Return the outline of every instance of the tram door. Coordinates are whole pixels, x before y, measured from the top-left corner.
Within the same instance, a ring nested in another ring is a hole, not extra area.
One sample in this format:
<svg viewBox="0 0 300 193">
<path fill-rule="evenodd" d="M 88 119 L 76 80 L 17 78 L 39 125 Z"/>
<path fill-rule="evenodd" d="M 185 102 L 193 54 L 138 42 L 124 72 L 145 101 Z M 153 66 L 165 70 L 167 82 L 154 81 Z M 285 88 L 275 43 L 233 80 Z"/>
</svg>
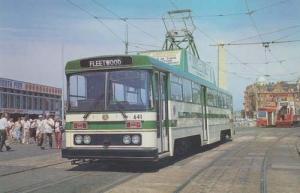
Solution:
<svg viewBox="0 0 300 193">
<path fill-rule="evenodd" d="M 201 89 L 202 93 L 201 91 L 202 97 L 201 95 L 202 101 L 202 114 L 203 112 L 202 120 L 202 124 L 203 132 L 201 137 L 202 137 L 204 143 L 207 143 L 208 141 L 208 131 L 207 114 L 207 91 L 206 87 L 202 86 Z"/>
<path fill-rule="evenodd" d="M 159 153 L 161 153 L 169 151 L 169 133 L 167 121 L 168 121 L 168 110 L 167 89 L 167 75 L 164 73 L 160 72 L 156 72 L 155 75 L 156 88 L 157 92 L 156 100 L 157 118 L 157 144 Z"/>
</svg>

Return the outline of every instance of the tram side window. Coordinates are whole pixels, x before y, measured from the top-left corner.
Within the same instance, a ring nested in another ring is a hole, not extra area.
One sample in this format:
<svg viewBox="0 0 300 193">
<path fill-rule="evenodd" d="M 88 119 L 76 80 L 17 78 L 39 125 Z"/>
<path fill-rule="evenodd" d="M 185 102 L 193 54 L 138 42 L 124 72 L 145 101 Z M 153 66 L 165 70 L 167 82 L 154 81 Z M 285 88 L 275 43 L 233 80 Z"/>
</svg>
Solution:
<svg viewBox="0 0 300 193">
<path fill-rule="evenodd" d="M 186 79 L 183 79 L 183 98 L 185 102 L 192 102 L 192 88 L 191 81 Z"/>
<path fill-rule="evenodd" d="M 217 92 L 215 90 L 207 89 L 207 105 L 209 106 L 216 107 L 218 103 Z"/>
<path fill-rule="evenodd" d="M 183 100 L 183 96 L 182 79 L 180 77 L 173 75 L 171 77 L 171 99 L 174 100 L 182 101 Z"/>
<path fill-rule="evenodd" d="M 223 93 L 219 93 L 218 98 L 218 107 L 221 108 L 225 108 L 225 99 L 223 98 L 225 98 Z"/>
<path fill-rule="evenodd" d="M 192 85 L 192 93 L 193 103 L 200 104 L 201 104 L 201 86 L 198 84 L 193 82 Z"/>
</svg>

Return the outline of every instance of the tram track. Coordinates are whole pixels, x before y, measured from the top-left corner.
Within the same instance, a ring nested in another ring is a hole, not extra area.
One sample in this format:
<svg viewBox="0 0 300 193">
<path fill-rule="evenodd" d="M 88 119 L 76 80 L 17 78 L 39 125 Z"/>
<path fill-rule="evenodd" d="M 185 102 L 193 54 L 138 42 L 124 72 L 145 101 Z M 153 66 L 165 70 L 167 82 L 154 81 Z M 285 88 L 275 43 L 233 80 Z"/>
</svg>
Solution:
<svg viewBox="0 0 300 193">
<path fill-rule="evenodd" d="M 225 156 L 233 157 L 233 156 L 237 155 L 245 150 L 250 147 L 250 145 L 255 144 L 256 141 L 259 136 L 256 135 L 254 139 L 251 141 L 242 146 L 237 149 L 232 150 L 229 152 L 224 153 L 220 155 L 216 158 L 210 163 L 206 166 L 202 168 L 197 171 L 189 178 L 176 188 L 175 193 L 181 192 L 200 175 L 207 170 L 213 166 L 218 162 L 222 160 Z M 278 136 L 278 139 L 270 145 L 267 148 L 264 154 L 260 172 L 260 192 L 263 193 L 267 193 L 267 176 L 268 158 L 269 154 L 272 150 L 275 144 L 276 144 L 281 140 L 286 137 L 292 134 L 294 132 L 290 132 L 287 134 L 283 134 L 285 135 Z M 237 160 L 233 159 L 228 159 L 231 161 L 226 161 L 226 158 L 224 164 L 225 167 L 220 169 L 220 168 L 213 170 L 209 176 L 212 177 L 209 179 L 214 179 L 211 184 L 208 188 L 208 192 L 212 191 L 213 186 L 214 187 L 221 177 L 225 175 L 226 171 L 228 168 L 225 166 L 230 166 Z M 241 172 L 241 168 L 237 168 L 239 169 L 236 172 L 237 174 Z M 231 182 L 234 183 L 234 180 Z"/>
<path fill-rule="evenodd" d="M 37 167 L 30 168 L 21 170 L 8 173 L 2 174 L 0 174 L 0 178 L 3 177 L 13 175 L 22 173 L 31 171 L 45 168 L 58 165 L 70 162 L 68 159 L 67 161 L 63 161 L 55 163 L 44 165 Z"/>
<path fill-rule="evenodd" d="M 227 154 L 233 153 L 234 156 L 243 150 L 247 147 L 249 147 L 247 146 L 253 142 L 248 142 L 247 144 L 243 145 L 243 146 L 238 148 L 238 150 L 232 150 L 229 152 L 225 152 L 220 155 L 217 157 L 210 163 L 204 167 L 196 171 L 191 177 L 186 180 L 179 186 L 178 186 L 174 192 L 174 193 L 178 193 L 180 192 L 186 187 L 197 177 L 206 170 L 213 166 L 215 164 L 219 161 Z M 229 165 L 231 163 L 230 161 Z"/>
<path fill-rule="evenodd" d="M 263 162 L 261 168 L 260 186 L 260 192 L 263 193 L 267 193 L 268 191 L 268 182 L 267 178 L 268 164 L 269 164 L 268 161 L 269 158 L 268 157 L 271 151 L 274 149 L 275 145 L 276 144 L 278 143 L 284 138 L 291 135 L 292 134 L 296 132 L 289 132 L 289 133 L 282 136 L 278 138 L 275 142 L 271 144 L 265 153 L 263 160 Z"/>
<path fill-rule="evenodd" d="M 60 177 L 56 179 L 48 180 L 44 180 L 34 183 L 32 183 L 21 187 L 15 188 L 3 192 L 11 193 L 9 192 L 21 192 L 23 193 L 38 192 L 46 190 L 56 186 L 61 186 L 61 184 L 72 184 L 72 180 L 78 181 L 78 179 L 84 179 L 90 175 L 100 179 L 106 175 L 109 174 L 117 176 L 118 175 L 112 174 L 115 172 L 109 172 L 112 166 L 106 164 L 102 165 L 99 163 L 92 165 L 86 164 L 79 165 L 89 169 L 88 170 L 76 168 L 77 167 L 67 170 L 70 172 L 75 172 L 74 174 L 70 173 L 71 175 L 64 177 Z M 106 183 L 105 185 L 97 187 L 93 190 L 85 191 L 88 193 L 105 192 L 119 185 L 135 178 L 141 175 L 141 172 L 137 173 L 123 172 L 116 172 L 118 173 L 122 173 L 122 176 L 118 176 L 115 180 Z M 19 171 L 9 173 L 1 175 L 0 178 L 7 177 L 14 177 L 14 175 L 18 175 L 23 173 L 37 171 L 44 169 L 48 167 L 61 165 L 70 162 L 70 160 L 46 165 L 40 167 L 36 167 Z M 131 167 L 130 165 L 128 171 L 131 171 Z M 99 165 L 101 169 L 99 170 Z M 31 173 L 27 175 L 32 175 Z M 39 171 L 42 172 L 44 171 Z"/>
</svg>

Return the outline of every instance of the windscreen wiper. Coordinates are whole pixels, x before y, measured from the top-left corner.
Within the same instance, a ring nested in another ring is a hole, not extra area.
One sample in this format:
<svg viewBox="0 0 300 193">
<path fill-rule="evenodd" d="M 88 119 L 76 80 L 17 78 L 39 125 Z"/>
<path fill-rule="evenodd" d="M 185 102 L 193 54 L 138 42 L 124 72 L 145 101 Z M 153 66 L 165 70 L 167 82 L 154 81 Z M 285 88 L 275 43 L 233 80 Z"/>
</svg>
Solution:
<svg viewBox="0 0 300 193">
<path fill-rule="evenodd" d="M 122 102 L 126 102 L 124 101 L 114 101 L 119 108 L 117 109 L 122 115 L 125 121 L 126 119 L 127 121 L 128 116 L 126 114 L 122 109 L 124 109 L 124 107 L 122 103 Z"/>
<path fill-rule="evenodd" d="M 98 97 L 97 97 L 96 101 L 91 105 L 93 106 L 97 106 L 98 105 L 100 101 L 101 101 L 103 100 L 99 100 L 106 94 L 104 93 L 102 94 Z M 85 119 L 87 119 L 89 115 L 90 115 L 92 111 L 89 111 L 85 113 L 83 117 Z"/>
</svg>

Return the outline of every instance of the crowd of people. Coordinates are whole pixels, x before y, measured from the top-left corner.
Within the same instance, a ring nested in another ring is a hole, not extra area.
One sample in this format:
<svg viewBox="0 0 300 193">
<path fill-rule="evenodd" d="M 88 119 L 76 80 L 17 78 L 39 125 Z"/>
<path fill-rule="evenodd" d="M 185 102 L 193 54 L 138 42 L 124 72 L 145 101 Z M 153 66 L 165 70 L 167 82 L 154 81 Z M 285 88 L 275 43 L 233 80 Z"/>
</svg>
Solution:
<svg viewBox="0 0 300 193">
<path fill-rule="evenodd" d="M 31 119 L 28 117 L 20 117 L 15 120 L 13 118 L 9 118 L 9 115 L 6 113 L 2 113 L 0 121 L 0 152 L 2 152 L 5 145 L 7 151 L 11 151 L 11 147 L 8 145 L 12 142 L 15 142 L 23 144 L 37 144 L 40 148 L 44 150 L 48 143 L 49 148 L 53 148 L 53 135 L 55 139 L 55 145 L 57 149 L 62 149 L 62 140 L 63 126 L 62 122 L 60 118 L 49 114 L 43 115 L 39 115 L 37 119 Z"/>
</svg>

